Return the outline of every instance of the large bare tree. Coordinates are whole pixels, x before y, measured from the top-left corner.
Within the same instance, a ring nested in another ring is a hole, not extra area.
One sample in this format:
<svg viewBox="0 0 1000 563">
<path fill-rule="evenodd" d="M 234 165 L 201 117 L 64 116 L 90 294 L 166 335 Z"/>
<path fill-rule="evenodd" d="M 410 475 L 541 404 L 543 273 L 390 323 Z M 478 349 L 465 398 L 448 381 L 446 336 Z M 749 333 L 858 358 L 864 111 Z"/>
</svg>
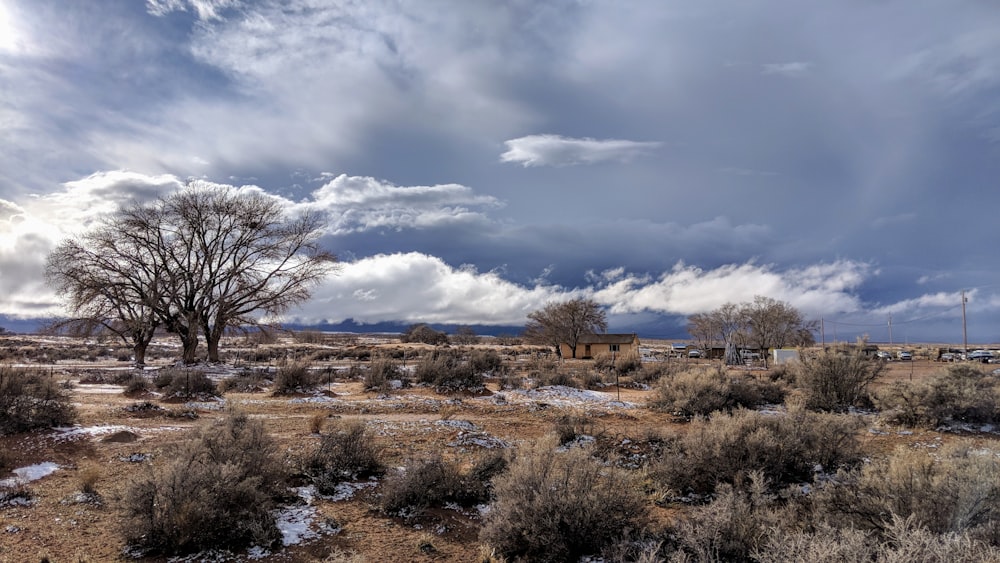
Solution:
<svg viewBox="0 0 1000 563">
<path fill-rule="evenodd" d="M 802 314 L 788 303 L 762 296 L 756 296 L 752 302 L 739 304 L 727 303 L 710 312 L 693 314 L 688 319 L 688 331 L 697 342 L 712 345 L 721 342 L 726 346 L 726 364 L 740 364 L 739 347 L 752 346 L 764 352 L 770 348 L 779 348 L 789 345 L 807 345 L 816 323 L 803 320 Z"/>
<path fill-rule="evenodd" d="M 524 334 L 527 340 L 538 344 L 554 346 L 558 354 L 560 345 L 566 343 L 570 349 L 572 358 L 576 358 L 576 348 L 582 336 L 607 330 L 606 312 L 596 302 L 590 299 L 579 298 L 559 303 L 551 303 L 542 308 L 529 314 Z"/>
<path fill-rule="evenodd" d="M 204 335 L 208 347 L 208 361 L 219 361 L 219 342 L 227 327 L 255 324 L 268 315 L 279 314 L 308 298 L 312 287 L 335 268 L 335 256 L 318 246 L 321 219 L 317 214 L 286 215 L 280 202 L 260 192 L 221 186 L 192 185 L 148 204 L 137 204 L 119 210 L 96 229 L 74 241 L 63 242 L 49 258 L 48 278 L 67 293 L 69 309 L 79 318 L 93 317 L 97 311 L 117 322 L 127 321 L 131 314 L 121 310 L 141 304 L 138 314 L 152 330 L 159 325 L 180 336 L 184 363 L 196 362 L 199 333 Z M 108 283 L 108 263 L 130 265 L 121 269 L 115 283 Z M 98 288 L 111 286 L 131 289 L 111 292 Z"/>
</svg>

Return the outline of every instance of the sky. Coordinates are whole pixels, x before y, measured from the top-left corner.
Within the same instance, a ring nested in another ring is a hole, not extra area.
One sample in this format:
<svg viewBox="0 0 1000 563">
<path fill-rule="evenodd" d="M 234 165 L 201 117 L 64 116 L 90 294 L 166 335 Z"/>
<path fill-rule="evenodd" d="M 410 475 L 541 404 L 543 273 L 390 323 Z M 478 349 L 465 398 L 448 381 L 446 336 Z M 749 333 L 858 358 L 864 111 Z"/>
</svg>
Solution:
<svg viewBox="0 0 1000 563">
<path fill-rule="evenodd" d="M 962 294 L 967 298 L 965 332 L 970 343 L 1000 343 L 1000 188 L 1000 3 L 982 0 L 629 0 L 410 0 L 0 0 L 0 319 L 14 324 L 66 314 L 44 277 L 47 254 L 60 241 L 86 231 L 120 205 L 160 197 L 191 183 L 224 184 L 267 192 L 294 210 L 322 211 L 327 219 L 322 241 L 343 263 L 285 322 L 307 325 L 426 323 L 494 328 L 523 326 L 527 314 L 550 303 L 582 296 L 606 306 L 611 331 L 683 339 L 687 316 L 762 295 L 787 302 L 825 327 L 819 339 L 962 343 Z"/>
</svg>

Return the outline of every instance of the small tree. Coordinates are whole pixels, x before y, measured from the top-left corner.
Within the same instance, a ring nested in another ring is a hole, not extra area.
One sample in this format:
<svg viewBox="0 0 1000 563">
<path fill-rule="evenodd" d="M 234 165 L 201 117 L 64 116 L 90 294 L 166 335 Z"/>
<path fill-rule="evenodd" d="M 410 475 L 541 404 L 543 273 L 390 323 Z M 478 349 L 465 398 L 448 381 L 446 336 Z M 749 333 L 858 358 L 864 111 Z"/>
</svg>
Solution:
<svg viewBox="0 0 1000 563">
<path fill-rule="evenodd" d="M 570 347 L 571 357 L 576 358 L 576 349 L 583 335 L 594 334 L 599 330 L 603 332 L 607 330 L 606 312 L 592 299 L 577 298 L 563 303 L 550 303 L 540 310 L 529 313 L 524 335 L 526 339 L 537 344 L 553 346 L 558 354 L 562 343 Z"/>
<path fill-rule="evenodd" d="M 436 330 L 424 323 L 418 323 L 410 326 L 401 336 L 401 341 L 405 343 L 415 342 L 436 345 L 448 343 L 448 339 L 447 334 Z"/>
<path fill-rule="evenodd" d="M 867 391 L 869 385 L 880 377 L 886 370 L 885 362 L 873 361 L 859 351 L 827 351 L 814 358 L 805 358 L 795 366 L 795 384 L 805 391 L 806 407 L 813 410 L 830 411 L 843 411 L 852 406 L 863 406 L 869 403 Z"/>
<path fill-rule="evenodd" d="M 456 344 L 469 345 L 479 343 L 479 338 L 472 327 L 466 326 L 462 326 L 457 328 L 454 334 L 450 339 Z"/>
</svg>

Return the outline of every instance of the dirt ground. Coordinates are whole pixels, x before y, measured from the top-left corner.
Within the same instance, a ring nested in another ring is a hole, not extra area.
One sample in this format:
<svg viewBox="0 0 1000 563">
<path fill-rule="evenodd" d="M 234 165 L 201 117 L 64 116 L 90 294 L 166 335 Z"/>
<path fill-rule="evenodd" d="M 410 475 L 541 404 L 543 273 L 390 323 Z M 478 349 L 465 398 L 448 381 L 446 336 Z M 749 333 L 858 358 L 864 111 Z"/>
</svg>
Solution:
<svg viewBox="0 0 1000 563">
<path fill-rule="evenodd" d="M 425 387 L 403 388 L 387 395 L 365 392 L 360 381 L 339 381 L 312 395 L 272 397 L 268 392 L 225 394 L 225 399 L 183 404 L 154 403 L 173 411 L 194 410 L 198 415 L 196 420 L 126 410 L 141 399 L 125 397 L 117 385 L 79 383 L 88 370 L 118 367 L 122 364 L 96 362 L 82 366 L 52 365 L 52 375 L 69 383 L 79 418 L 75 427 L 0 437 L 0 449 L 12 469 L 54 463 L 55 471 L 28 483 L 33 502 L 0 507 L 0 563 L 19 563 L 49 558 L 52 562 L 165 561 L 159 558 L 136 558 L 125 554 L 120 525 L 121 496 L 130 480 L 161 460 L 166 445 L 184 439 L 191 428 L 224 416 L 226 409 L 234 406 L 263 421 L 289 464 L 314 447 L 320 437 L 311 430 L 312 419 L 319 414 L 328 426 L 338 419 L 363 419 L 384 450 L 390 466 L 402 465 L 406 460 L 434 450 L 451 459 L 469 460 L 489 449 L 512 447 L 550 432 L 565 414 L 586 414 L 594 423 L 594 431 L 605 433 L 624 443 L 649 431 L 683 431 L 683 424 L 644 406 L 654 390 L 607 387 L 595 392 L 560 388 L 520 391 L 500 390 L 496 381 L 488 382 L 488 392 L 478 395 L 440 395 Z M 313 498 L 301 508 L 296 541 L 276 553 L 250 553 L 230 557 L 208 554 L 171 561 L 261 560 L 295 562 L 322 561 L 335 552 L 358 552 L 368 561 L 405 561 L 468 562 L 481 557 L 478 531 L 481 515 L 477 509 L 437 509 L 412 522 L 383 515 L 374 508 L 372 483 L 358 483 L 353 494 L 336 499 Z M 900 446 L 935 447 L 947 441 L 995 442 L 999 435 L 992 433 L 959 434 L 885 427 L 874 414 L 859 414 L 867 419 L 860 436 L 866 449 L 874 454 Z M 918 381 L 946 367 L 927 358 L 908 362 L 891 362 L 880 385 L 897 380 Z M 98 499 L 80 496 L 82 479 L 96 471 Z M 657 508 L 657 515 L 665 521 L 673 516 L 674 510 Z"/>
</svg>

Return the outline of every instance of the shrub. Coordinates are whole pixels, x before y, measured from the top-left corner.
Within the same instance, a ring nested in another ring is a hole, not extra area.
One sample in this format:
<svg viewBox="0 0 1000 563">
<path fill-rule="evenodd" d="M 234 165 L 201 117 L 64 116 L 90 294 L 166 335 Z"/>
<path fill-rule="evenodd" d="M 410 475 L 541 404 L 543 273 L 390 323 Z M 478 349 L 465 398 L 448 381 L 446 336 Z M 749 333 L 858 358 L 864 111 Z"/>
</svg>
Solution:
<svg viewBox="0 0 1000 563">
<path fill-rule="evenodd" d="M 559 445 L 565 445 L 575 440 L 581 436 L 594 436 L 599 433 L 596 424 L 591 418 L 584 415 L 563 415 L 555 423 L 554 429 Z"/>
<path fill-rule="evenodd" d="M 763 383 L 743 375 L 731 376 L 724 369 L 716 368 L 703 368 L 685 371 L 669 378 L 661 379 L 655 395 L 648 405 L 652 408 L 668 412 L 689 419 L 698 415 L 708 415 L 716 411 L 731 412 L 737 408 L 752 408 L 763 402 L 762 389 L 774 387 L 769 383 Z"/>
<path fill-rule="evenodd" d="M 407 343 L 412 342 L 429 344 L 433 345 L 448 344 L 448 337 L 446 333 L 437 331 L 426 324 L 417 324 L 409 327 L 401 336 L 401 342 Z"/>
<path fill-rule="evenodd" d="M 130 483 L 124 496 L 123 532 L 128 544 L 151 553 L 174 554 L 189 553 L 211 548 L 236 550 L 255 545 L 270 547 L 281 540 L 272 511 L 276 502 L 285 492 L 284 477 L 274 444 L 265 431 L 262 423 L 238 412 L 231 412 L 225 419 L 195 431 L 192 438 L 163 458 L 169 460 Z"/>
<path fill-rule="evenodd" d="M 499 354 L 495 350 L 489 349 L 484 350 L 473 350 L 468 358 L 468 362 L 472 370 L 481 375 L 485 375 L 494 376 L 502 374 L 504 367 L 503 362 Z"/>
<path fill-rule="evenodd" d="M 993 423 L 1000 420 L 1000 397 L 997 392 L 995 380 L 979 369 L 966 365 L 955 365 L 921 383 L 895 382 L 875 395 L 875 403 L 883 412 L 883 417 L 891 422 L 912 426 L 919 425 L 933 427 L 947 421 L 978 423 Z"/>
<path fill-rule="evenodd" d="M 784 563 L 790 561 L 802 563 L 823 563 L 835 561 L 869 561 L 881 563 L 899 563 L 917 561 L 925 563 L 978 562 L 988 562 L 1000 560 L 1000 551 L 995 547 L 974 539 L 968 533 L 954 534 L 936 534 L 915 524 L 912 520 L 894 517 L 887 530 L 887 540 L 879 542 L 868 532 L 851 528 L 840 529 L 825 525 L 820 526 L 813 532 L 776 529 L 768 538 L 761 549 L 753 553 L 753 560 L 763 563 Z"/>
<path fill-rule="evenodd" d="M 96 485 L 101 475 L 100 468 L 95 465 L 87 465 L 80 469 L 78 477 L 81 492 L 88 495 L 97 495 Z"/>
<path fill-rule="evenodd" d="M 812 410 L 831 411 L 844 411 L 853 406 L 860 407 L 869 405 L 868 386 L 882 375 L 886 369 L 885 362 L 873 361 L 859 352 L 848 352 L 832 351 L 822 353 L 814 358 L 804 358 L 799 362 L 795 363 L 793 368 L 795 384 L 804 392 L 806 407 Z"/>
<path fill-rule="evenodd" d="M 67 395 L 54 379 L 37 370 L 22 370 L 4 366 L 0 368 L 0 435 L 70 424 L 75 418 L 75 411 Z"/>
<path fill-rule="evenodd" d="M 216 386 L 208 376 L 202 371 L 190 369 L 163 369 L 153 384 L 158 384 L 169 376 L 169 383 L 162 388 L 163 393 L 169 397 L 186 398 L 197 396 L 214 395 L 216 391 Z"/>
<path fill-rule="evenodd" d="M 387 392 L 391 390 L 391 380 L 404 380 L 404 374 L 397 363 L 390 359 L 384 358 L 380 358 L 372 361 L 368 367 L 364 374 L 364 386 L 366 390 L 373 390 L 381 392 Z"/>
<path fill-rule="evenodd" d="M 709 495 L 719 483 L 735 484 L 744 481 L 751 472 L 759 471 L 764 479 L 776 485 L 811 480 L 817 465 L 828 471 L 860 460 L 860 447 L 856 437 L 859 421 L 846 415 L 814 413 L 795 408 L 785 416 L 776 416 L 740 409 L 729 415 L 718 412 L 707 418 L 696 418 L 684 434 L 665 442 L 665 455 L 651 466 L 650 473 L 653 478 L 680 496 L 688 494 Z"/>
<path fill-rule="evenodd" d="M 544 440 L 517 454 L 507 472 L 494 479 L 495 500 L 484 520 L 479 538 L 505 558 L 535 561 L 577 561 L 582 555 L 596 554 L 628 533 L 645 529 L 649 522 L 649 507 L 631 475 L 619 469 L 604 467 L 584 450 L 576 448 L 563 452 L 553 452 L 554 441 Z"/>
<path fill-rule="evenodd" d="M 387 477 L 381 486 L 380 508 L 386 513 L 411 518 L 419 516 L 424 509 L 433 506 L 440 506 L 448 502 L 453 502 L 463 505 L 470 505 L 485 500 L 482 486 L 472 491 L 467 490 L 467 484 L 456 463 L 445 461 L 438 453 L 425 459 L 410 461 L 402 470 Z"/>
<path fill-rule="evenodd" d="M 751 555 L 761 547 L 769 532 L 782 524 L 781 511 L 775 506 L 775 497 L 768 493 L 769 486 L 761 472 L 750 472 L 745 486 L 737 489 L 727 484 L 720 485 L 716 492 L 716 498 L 709 504 L 694 508 L 689 515 L 677 524 L 673 534 L 678 540 L 674 560 L 713 561 L 751 561 Z"/>
<path fill-rule="evenodd" d="M 418 382 L 433 384 L 439 393 L 444 393 L 465 390 L 477 390 L 483 388 L 483 379 L 482 374 L 477 372 L 469 362 L 463 362 L 456 352 L 442 350 L 435 350 L 430 355 L 422 356 L 414 371 L 414 375 Z"/>
<path fill-rule="evenodd" d="M 245 370 L 238 375 L 222 379 L 218 385 L 218 390 L 220 394 L 232 392 L 250 393 L 262 391 L 267 383 L 263 372 L 259 370 Z"/>
<path fill-rule="evenodd" d="M 1000 462 L 993 453 L 973 450 L 964 445 L 954 445 L 933 453 L 900 447 L 890 456 L 849 472 L 845 471 L 838 473 L 835 483 L 820 490 L 815 501 L 839 525 L 874 531 L 884 536 L 892 524 L 892 515 L 906 519 L 912 518 L 915 524 L 935 533 L 975 532 L 997 539 L 998 518 L 1000 514 Z"/>
<path fill-rule="evenodd" d="M 140 373 L 134 373 L 125 383 L 123 393 L 126 396 L 134 396 L 146 393 L 150 388 L 150 383 L 148 379 Z"/>
<path fill-rule="evenodd" d="M 293 362 L 278 369 L 272 390 L 272 394 L 279 395 L 309 391 L 319 383 L 319 374 L 310 369 L 309 365 L 305 363 Z"/>
<path fill-rule="evenodd" d="M 321 494 L 333 494 L 340 483 L 349 480 L 369 477 L 382 474 L 384 467 L 380 459 L 381 452 L 367 432 L 363 423 L 355 421 L 338 423 L 329 433 L 323 435 L 318 448 L 305 458 L 302 463 L 302 472 Z"/>
</svg>

